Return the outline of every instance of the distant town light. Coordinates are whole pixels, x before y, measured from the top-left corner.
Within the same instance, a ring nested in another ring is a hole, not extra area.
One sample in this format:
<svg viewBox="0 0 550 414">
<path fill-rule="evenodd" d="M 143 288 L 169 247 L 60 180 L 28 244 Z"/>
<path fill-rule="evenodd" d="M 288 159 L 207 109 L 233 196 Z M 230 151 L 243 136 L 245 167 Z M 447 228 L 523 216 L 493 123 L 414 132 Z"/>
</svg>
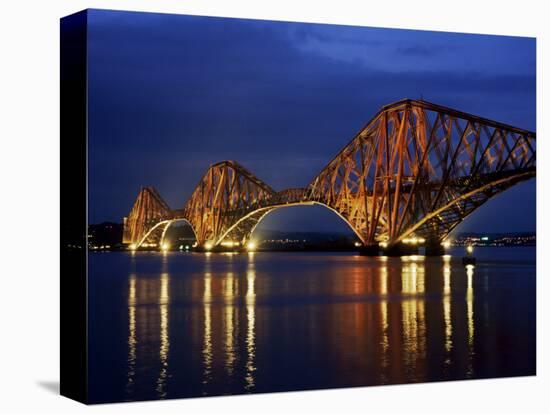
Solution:
<svg viewBox="0 0 550 414">
<path fill-rule="evenodd" d="M 468 254 L 472 254 L 473 252 L 473 247 L 472 245 L 468 245 L 466 249 Z"/>
<path fill-rule="evenodd" d="M 444 240 L 446 241 L 442 242 L 442 246 L 446 249 L 450 248 L 451 247 L 451 243 L 450 240 Z"/>
<path fill-rule="evenodd" d="M 359 247 L 363 244 L 360 242 L 356 242 L 354 243 L 355 247 Z"/>
</svg>

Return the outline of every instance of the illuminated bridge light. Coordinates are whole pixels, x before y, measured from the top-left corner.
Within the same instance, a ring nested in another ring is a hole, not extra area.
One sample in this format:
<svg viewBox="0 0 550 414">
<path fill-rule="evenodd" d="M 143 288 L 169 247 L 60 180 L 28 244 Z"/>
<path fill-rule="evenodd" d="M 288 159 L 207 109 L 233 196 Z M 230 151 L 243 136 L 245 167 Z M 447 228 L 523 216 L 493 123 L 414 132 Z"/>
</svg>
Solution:
<svg viewBox="0 0 550 414">
<path fill-rule="evenodd" d="M 406 238 L 401 241 L 406 244 L 411 244 L 415 245 L 416 244 L 420 244 L 425 243 L 425 239 L 423 238 L 412 237 L 410 238 Z"/>
<path fill-rule="evenodd" d="M 252 241 L 249 241 L 246 246 L 248 251 L 254 251 L 257 247 L 256 242 Z"/>
<path fill-rule="evenodd" d="M 240 243 L 235 241 L 224 241 L 219 244 L 224 247 L 235 247 L 239 246 Z"/>
</svg>

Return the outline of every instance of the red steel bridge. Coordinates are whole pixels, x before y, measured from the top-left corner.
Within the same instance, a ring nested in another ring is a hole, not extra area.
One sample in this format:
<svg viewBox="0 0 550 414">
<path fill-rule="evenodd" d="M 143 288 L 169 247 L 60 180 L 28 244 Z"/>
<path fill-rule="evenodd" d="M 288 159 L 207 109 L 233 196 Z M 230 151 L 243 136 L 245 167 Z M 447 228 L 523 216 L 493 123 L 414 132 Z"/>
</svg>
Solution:
<svg viewBox="0 0 550 414">
<path fill-rule="evenodd" d="M 278 208 L 296 205 L 322 205 L 334 212 L 348 224 L 365 247 L 382 245 L 388 249 L 412 238 L 439 246 L 451 231 L 476 209 L 501 192 L 536 175 L 536 133 L 427 102 L 407 99 L 383 107 L 329 163 L 311 181 L 307 187 L 277 191 L 235 161 L 223 161 L 213 165 L 207 170 L 183 208 L 172 210 L 153 187 L 142 188 L 129 215 L 124 221 L 124 241 L 134 249 L 144 245 L 161 246 L 168 227 L 175 221 L 184 220 L 193 228 L 198 245 L 209 249 L 223 243 L 246 246 L 256 226 L 268 213 Z"/>
</svg>

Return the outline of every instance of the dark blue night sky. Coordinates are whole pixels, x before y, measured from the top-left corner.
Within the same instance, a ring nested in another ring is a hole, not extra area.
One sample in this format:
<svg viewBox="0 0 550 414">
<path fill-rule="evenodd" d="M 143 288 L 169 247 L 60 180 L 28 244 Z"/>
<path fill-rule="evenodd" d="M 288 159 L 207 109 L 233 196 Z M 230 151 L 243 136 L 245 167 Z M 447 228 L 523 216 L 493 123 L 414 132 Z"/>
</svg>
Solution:
<svg viewBox="0 0 550 414">
<path fill-rule="evenodd" d="M 173 208 L 181 208 L 209 165 L 224 159 L 236 160 L 277 190 L 306 185 L 376 112 L 381 106 L 406 97 L 426 100 L 535 131 L 536 64 L 535 39 L 356 27 L 91 10 L 89 14 L 89 222 L 120 221 L 129 211 L 141 185 L 153 185 Z M 530 180 L 496 197 L 468 218 L 456 231 L 535 231 L 535 180 Z M 346 226 L 336 215 L 321 207 L 294 207 L 273 212 L 262 223 L 265 228 L 285 230 L 346 230 Z"/>
</svg>

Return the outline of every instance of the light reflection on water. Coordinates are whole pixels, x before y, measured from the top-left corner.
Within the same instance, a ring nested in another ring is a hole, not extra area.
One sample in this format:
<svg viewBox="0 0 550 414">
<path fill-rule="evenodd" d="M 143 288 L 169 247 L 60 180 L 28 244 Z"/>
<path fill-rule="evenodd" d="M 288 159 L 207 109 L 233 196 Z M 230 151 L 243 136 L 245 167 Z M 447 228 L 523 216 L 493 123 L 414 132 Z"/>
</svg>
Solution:
<svg viewBox="0 0 550 414">
<path fill-rule="evenodd" d="M 467 376 L 470 378 L 474 376 L 473 366 L 474 342 L 474 321 L 473 298 L 473 292 L 474 290 L 473 285 L 474 265 L 466 265 L 467 281 L 466 299 L 467 309 L 468 349 L 469 358 L 468 363 Z"/>
<path fill-rule="evenodd" d="M 205 273 L 204 288 L 204 338 L 203 343 L 204 341 L 203 352 L 202 350 L 204 364 L 203 383 L 204 385 L 208 384 L 211 379 L 213 355 L 212 354 L 212 331 L 211 308 L 211 302 L 212 296 L 211 291 L 212 277 L 211 273 L 207 272 Z"/>
<path fill-rule="evenodd" d="M 169 334 L 169 294 L 168 289 L 169 277 L 167 273 L 162 273 L 160 279 L 161 281 L 159 303 L 160 309 L 160 343 L 159 356 L 161 367 L 156 387 L 159 398 L 166 398 L 166 384 L 168 377 L 168 356 L 170 343 Z"/>
<path fill-rule="evenodd" d="M 254 260 L 254 253 L 249 253 L 249 264 L 247 272 L 246 310 L 247 318 L 246 354 L 247 356 L 246 363 L 245 390 L 250 393 L 254 388 L 254 372 L 256 369 L 254 365 L 255 349 L 255 289 L 254 285 L 255 281 Z"/>
<path fill-rule="evenodd" d="M 444 283 L 443 290 L 443 312 L 445 331 L 444 337 L 445 359 L 446 369 L 451 362 L 452 340 L 452 334 L 451 301 L 451 271 L 450 260 L 446 259 L 443 266 Z"/>
<path fill-rule="evenodd" d="M 534 300 L 534 263 L 502 266 L 492 264 L 464 268 L 459 257 L 429 258 L 372 258 L 343 254 L 313 254 L 255 253 L 232 255 L 213 254 L 139 253 L 133 255 L 115 254 L 93 257 L 91 285 L 91 367 L 90 396 L 97 402 L 108 401 L 276 391 L 530 374 L 534 374 L 534 313 L 524 311 Z M 514 310 L 523 309 L 524 318 L 505 318 Z M 507 344 L 504 350 L 495 337 Z M 505 361 L 515 357 L 515 365 Z"/>
<path fill-rule="evenodd" d="M 127 384 L 126 388 L 127 390 L 127 398 L 133 394 L 133 386 L 135 373 L 136 353 L 136 305 L 136 278 L 135 274 L 131 274 L 129 279 L 128 298 L 128 361 Z"/>
</svg>

